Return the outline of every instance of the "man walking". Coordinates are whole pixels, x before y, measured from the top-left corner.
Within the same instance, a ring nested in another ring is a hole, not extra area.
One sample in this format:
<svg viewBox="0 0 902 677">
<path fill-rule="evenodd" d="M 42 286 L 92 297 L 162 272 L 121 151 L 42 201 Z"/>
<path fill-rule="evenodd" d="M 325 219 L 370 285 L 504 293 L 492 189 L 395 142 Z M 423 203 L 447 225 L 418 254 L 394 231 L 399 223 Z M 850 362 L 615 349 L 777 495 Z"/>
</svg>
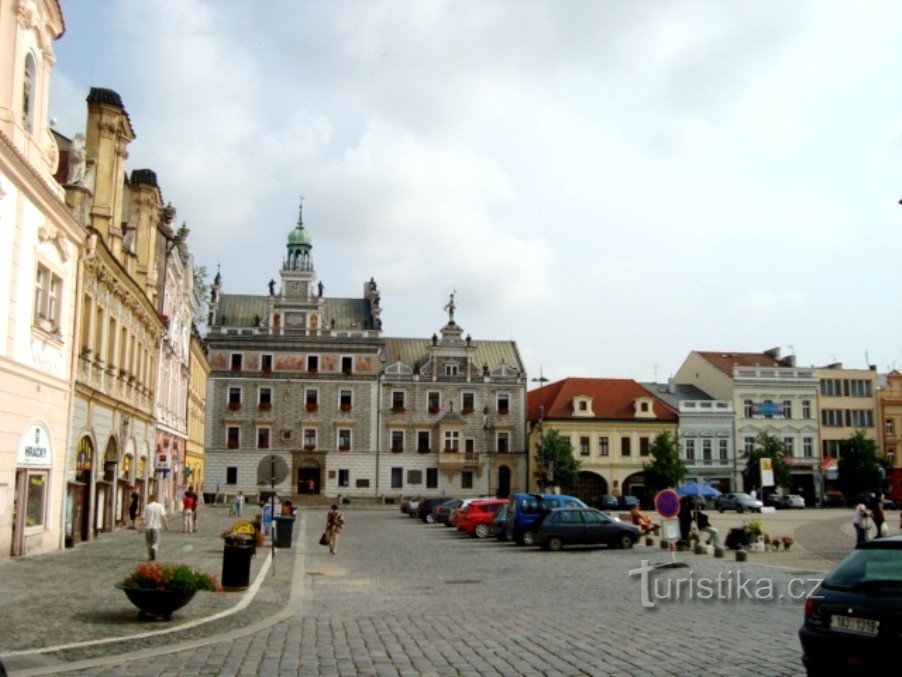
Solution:
<svg viewBox="0 0 902 677">
<path fill-rule="evenodd" d="M 161 529 L 168 529 L 167 525 L 165 509 L 156 499 L 156 495 L 150 494 L 142 512 L 143 527 L 147 549 L 149 561 L 156 560 L 159 543 Z"/>
<path fill-rule="evenodd" d="M 196 518 L 197 502 L 198 498 L 191 485 L 183 497 L 183 531 L 186 533 L 191 533 L 196 531 Z"/>
</svg>

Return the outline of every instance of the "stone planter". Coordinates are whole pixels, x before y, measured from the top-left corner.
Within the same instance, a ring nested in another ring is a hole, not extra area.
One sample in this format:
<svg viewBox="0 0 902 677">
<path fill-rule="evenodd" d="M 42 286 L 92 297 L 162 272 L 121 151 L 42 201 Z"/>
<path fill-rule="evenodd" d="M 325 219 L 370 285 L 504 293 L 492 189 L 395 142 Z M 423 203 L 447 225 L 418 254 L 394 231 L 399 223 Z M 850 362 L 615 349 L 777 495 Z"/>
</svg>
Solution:
<svg viewBox="0 0 902 677">
<path fill-rule="evenodd" d="M 138 617 L 144 621 L 151 616 L 161 617 L 166 621 L 170 620 L 173 612 L 187 605 L 195 597 L 196 591 L 157 590 L 129 588 L 118 582 L 115 587 L 123 590 L 128 598 L 139 610 Z"/>
</svg>

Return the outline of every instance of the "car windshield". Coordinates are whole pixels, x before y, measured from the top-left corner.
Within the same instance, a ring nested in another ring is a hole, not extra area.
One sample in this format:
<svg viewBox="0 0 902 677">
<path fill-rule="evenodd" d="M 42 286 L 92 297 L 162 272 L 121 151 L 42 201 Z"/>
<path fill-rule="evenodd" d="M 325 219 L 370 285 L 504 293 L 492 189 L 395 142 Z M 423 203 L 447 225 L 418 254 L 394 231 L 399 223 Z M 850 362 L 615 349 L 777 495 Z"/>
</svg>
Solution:
<svg viewBox="0 0 902 677">
<path fill-rule="evenodd" d="M 827 575 L 822 584 L 823 588 L 836 590 L 885 593 L 890 592 L 902 595 L 902 549 L 894 548 L 868 548 L 854 551 L 834 570 Z"/>
<path fill-rule="evenodd" d="M 742 493 L 738 493 L 733 495 L 735 499 L 744 499 L 753 500 L 751 496 L 748 494 Z"/>
</svg>

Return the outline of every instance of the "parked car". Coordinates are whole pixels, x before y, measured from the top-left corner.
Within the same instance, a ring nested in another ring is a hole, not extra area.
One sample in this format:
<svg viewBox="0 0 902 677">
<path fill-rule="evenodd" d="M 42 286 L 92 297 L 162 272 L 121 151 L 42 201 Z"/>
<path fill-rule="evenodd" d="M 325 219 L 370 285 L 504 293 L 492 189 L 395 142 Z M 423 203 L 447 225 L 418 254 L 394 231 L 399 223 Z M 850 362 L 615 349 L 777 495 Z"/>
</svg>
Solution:
<svg viewBox="0 0 902 677">
<path fill-rule="evenodd" d="M 504 499 L 476 500 L 461 509 L 457 519 L 457 528 L 472 537 L 485 538 L 492 534 L 491 523 L 496 512 L 508 502 Z"/>
<path fill-rule="evenodd" d="M 879 674 L 898 661 L 899 637 L 902 632 L 902 535 L 863 542 L 831 571 L 806 599 L 804 623 L 798 632 L 803 651 L 802 661 L 810 674 Z"/>
<path fill-rule="evenodd" d="M 538 527 L 537 542 L 545 550 L 559 551 L 566 545 L 591 545 L 604 544 L 612 547 L 631 548 L 639 539 L 639 531 L 637 527 L 615 519 L 605 513 L 592 508 L 579 508 L 570 507 L 555 509 L 545 516 Z"/>
<path fill-rule="evenodd" d="M 507 541 L 506 529 L 507 511 L 508 511 L 507 504 L 505 504 L 496 512 L 491 523 L 494 536 L 501 541 Z"/>
<path fill-rule="evenodd" d="M 402 501 L 401 506 L 401 512 L 406 514 L 410 517 L 417 517 L 417 511 L 420 500 L 422 500 L 423 496 L 416 496 Z"/>
<path fill-rule="evenodd" d="M 777 508 L 778 509 L 783 507 L 783 495 L 776 493 L 769 493 L 764 496 L 762 500 L 764 506 Z"/>
<path fill-rule="evenodd" d="M 449 526 L 455 527 L 459 527 L 458 520 L 461 513 L 465 508 L 475 501 L 491 499 L 493 497 L 487 496 L 480 497 L 472 497 L 463 499 L 460 505 L 452 509 L 449 522 Z"/>
<path fill-rule="evenodd" d="M 763 502 L 746 493 L 728 493 L 720 496 L 715 499 L 715 507 L 722 513 L 726 510 L 735 510 L 741 514 L 746 510 L 756 512 L 760 512 L 763 506 Z"/>
<path fill-rule="evenodd" d="M 845 498 L 841 493 L 825 493 L 823 499 L 823 507 L 845 507 L 846 503 Z"/>
<path fill-rule="evenodd" d="M 437 506 L 449 500 L 448 497 L 434 497 L 430 498 L 425 498 L 420 501 L 417 508 L 417 515 L 424 523 L 431 524 L 435 522 L 435 519 L 433 515 L 433 509 Z"/>
<path fill-rule="evenodd" d="M 509 498 L 506 525 L 506 537 L 519 545 L 532 545 L 536 543 L 537 528 L 539 519 L 555 508 L 566 507 L 588 507 L 579 499 L 571 496 L 556 494 L 540 494 L 518 493 L 513 495 Z"/>
<path fill-rule="evenodd" d="M 618 497 L 608 494 L 595 497 L 587 502 L 589 506 L 603 511 L 628 511 L 635 505 L 640 505 L 640 499 L 634 496 L 626 495 Z"/>
<path fill-rule="evenodd" d="M 795 494 L 788 494 L 783 496 L 783 503 L 782 507 L 788 509 L 801 509 L 806 507 L 805 499 L 801 495 Z"/>
<path fill-rule="evenodd" d="M 462 505 L 463 501 L 462 499 L 450 499 L 436 506 L 433 510 L 433 516 L 436 523 L 440 523 L 447 527 L 451 526 L 450 522 L 452 510 Z"/>
</svg>

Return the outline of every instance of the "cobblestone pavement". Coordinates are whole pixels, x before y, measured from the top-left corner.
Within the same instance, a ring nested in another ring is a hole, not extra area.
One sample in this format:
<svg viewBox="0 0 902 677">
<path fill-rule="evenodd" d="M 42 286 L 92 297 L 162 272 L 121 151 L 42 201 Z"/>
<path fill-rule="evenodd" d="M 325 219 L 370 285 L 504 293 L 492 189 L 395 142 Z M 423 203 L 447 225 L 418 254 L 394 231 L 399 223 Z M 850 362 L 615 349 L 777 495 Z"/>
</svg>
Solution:
<svg viewBox="0 0 902 677">
<path fill-rule="evenodd" d="M 800 547 L 788 553 L 755 554 L 750 562 L 679 553 L 689 567 L 647 573 L 647 581 L 628 572 L 671 557 L 658 547 L 640 546 L 628 551 L 593 549 L 548 553 L 497 542 L 471 539 L 437 525 L 426 525 L 386 509 L 348 509 L 348 523 L 337 557 L 317 545 L 324 513 L 308 510 L 292 552 L 277 550 L 278 583 L 264 587 L 247 609 L 221 622 L 167 636 L 165 641 L 133 640 L 126 650 L 122 645 L 56 653 L 21 675 L 64 671 L 84 675 L 499 675 L 658 674 L 789 675 L 802 673 L 796 632 L 802 620 L 802 598 L 832 561 L 848 550 L 847 511 L 813 511 L 762 515 L 766 525 L 775 533 L 793 533 Z M 723 530 L 750 517 L 713 513 L 715 525 Z M 289 562 L 295 576 L 294 601 L 286 605 Z M 98 621 L 108 630 L 131 611 L 119 609 L 119 616 Z M 806 538 L 822 549 L 819 555 L 805 548 Z M 820 562 L 823 567 L 799 567 L 806 561 Z"/>
</svg>

